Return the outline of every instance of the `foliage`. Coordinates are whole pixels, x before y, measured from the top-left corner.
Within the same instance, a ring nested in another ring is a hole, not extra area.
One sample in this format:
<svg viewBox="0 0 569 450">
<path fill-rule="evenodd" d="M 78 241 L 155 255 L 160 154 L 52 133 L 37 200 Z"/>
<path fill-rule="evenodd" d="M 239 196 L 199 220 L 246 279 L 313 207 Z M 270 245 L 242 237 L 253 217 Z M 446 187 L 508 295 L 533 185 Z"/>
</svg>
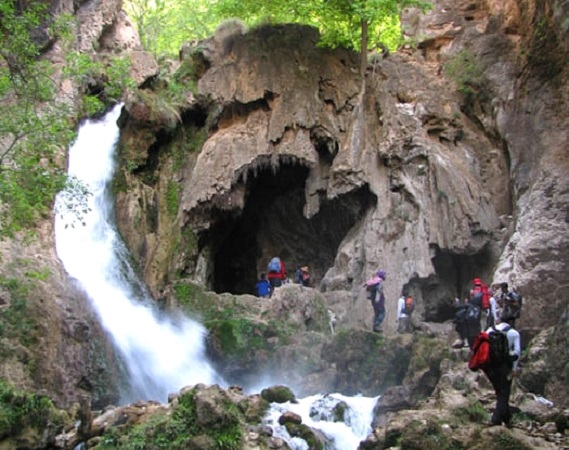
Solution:
<svg viewBox="0 0 569 450">
<path fill-rule="evenodd" d="M 471 96 L 477 92 L 482 81 L 483 70 L 476 56 L 469 50 L 466 49 L 453 56 L 444 66 L 444 70 L 455 82 L 457 84 L 458 90 L 466 96 Z"/>
<path fill-rule="evenodd" d="M 62 166 L 61 153 L 75 138 L 75 126 L 77 118 L 72 102 L 58 94 L 60 76 L 68 77 L 85 84 L 86 90 L 96 74 L 105 80 L 102 87 L 107 102 L 118 99 L 127 83 L 127 62 L 113 61 L 111 69 L 92 62 L 88 56 L 67 52 L 67 66 L 61 75 L 57 73 L 56 67 L 41 54 L 48 42 L 59 40 L 65 50 L 71 38 L 74 18 L 65 14 L 55 19 L 50 16 L 45 2 L 30 2 L 23 8 L 14 0 L 7 0 L 0 3 L 0 104 L 5 111 L 9 110 L 11 114 L 1 114 L 0 122 L 0 239 L 14 236 L 21 231 L 31 232 L 37 225 L 38 220 L 51 214 L 55 193 L 66 189 L 67 198 L 79 217 L 86 206 L 85 189 L 74 179 L 69 179 Z M 86 96 L 80 114 L 88 115 L 102 111 L 103 105 L 98 97 L 93 94 Z M 43 40 L 38 37 L 43 31 L 48 36 Z"/>
<path fill-rule="evenodd" d="M 456 411 L 456 416 L 466 419 L 472 422 L 481 423 L 487 422 L 489 417 L 488 413 L 483 406 L 478 400 L 471 399 L 468 406 L 459 408 Z"/>
<path fill-rule="evenodd" d="M 437 421 L 429 418 L 425 426 L 418 421 L 414 421 L 410 423 L 401 438 L 399 447 L 403 450 L 421 449 L 424 450 L 461 450 L 465 448 L 460 442 L 446 435 Z"/>
<path fill-rule="evenodd" d="M 29 347 L 37 342 L 37 337 L 34 331 L 36 327 L 35 316 L 30 313 L 26 300 L 29 290 L 27 285 L 13 278 L 6 278 L 0 277 L 0 286 L 9 291 L 11 299 L 8 307 L 0 310 L 0 337 L 13 339 L 24 345 Z M 10 351 L 10 346 L 4 345 L 0 347 L 0 355 L 4 357 L 8 355 Z"/>
<path fill-rule="evenodd" d="M 323 44 L 327 46 L 344 46 L 350 48 L 362 48 L 362 42 L 366 42 L 365 48 L 375 48 L 380 42 L 392 49 L 397 48 L 401 38 L 399 15 L 404 8 L 411 7 L 428 8 L 431 4 L 426 0 L 314 0 L 310 1 L 298 0 L 219 0 L 215 2 L 204 0 L 127 0 L 124 5 L 127 12 L 134 20 L 144 48 L 156 55 L 162 53 L 176 54 L 185 40 L 202 39 L 212 35 L 216 25 L 229 18 L 241 18 L 249 27 L 269 23 L 300 23 L 315 26 L 321 31 Z M 362 31 L 367 37 L 363 40 Z"/>
<path fill-rule="evenodd" d="M 530 450 L 530 447 L 523 442 L 514 437 L 511 433 L 505 431 L 498 434 L 494 437 L 494 441 L 498 447 L 503 450 Z"/>
<path fill-rule="evenodd" d="M 63 416 L 58 412 L 49 398 L 42 396 L 22 392 L 18 391 L 1 379 L 0 380 L 0 440 L 9 436 L 21 433 L 26 427 L 30 426 L 36 428 L 42 433 L 49 426 L 63 426 Z"/>
</svg>

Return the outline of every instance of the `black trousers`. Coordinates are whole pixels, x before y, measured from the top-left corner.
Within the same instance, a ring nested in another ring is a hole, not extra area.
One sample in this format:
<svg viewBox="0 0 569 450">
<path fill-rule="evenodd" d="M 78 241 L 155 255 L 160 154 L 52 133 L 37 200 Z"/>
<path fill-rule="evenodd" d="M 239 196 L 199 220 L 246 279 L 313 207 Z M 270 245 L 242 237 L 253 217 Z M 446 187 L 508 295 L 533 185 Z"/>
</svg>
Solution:
<svg viewBox="0 0 569 450">
<path fill-rule="evenodd" d="M 509 405 L 509 401 L 511 390 L 512 381 L 511 374 L 512 370 L 510 365 L 506 363 L 498 367 L 488 367 L 483 370 L 494 388 L 496 396 L 496 406 L 493 414 L 491 420 L 493 424 L 499 425 L 503 423 L 507 425 L 511 422 L 511 413 Z"/>
</svg>

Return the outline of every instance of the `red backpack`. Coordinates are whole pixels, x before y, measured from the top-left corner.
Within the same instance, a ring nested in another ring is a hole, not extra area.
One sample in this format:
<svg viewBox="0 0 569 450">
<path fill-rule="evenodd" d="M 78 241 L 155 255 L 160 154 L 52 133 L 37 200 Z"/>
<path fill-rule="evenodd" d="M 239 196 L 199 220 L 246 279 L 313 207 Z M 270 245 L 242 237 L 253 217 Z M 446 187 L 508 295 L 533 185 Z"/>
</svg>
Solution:
<svg viewBox="0 0 569 450">
<path fill-rule="evenodd" d="M 468 363 L 468 368 L 473 371 L 476 371 L 490 363 L 490 352 L 489 337 L 486 332 L 480 332 L 477 336 L 474 342 L 472 350 L 471 356 Z"/>
<path fill-rule="evenodd" d="M 474 289 L 471 290 L 471 297 L 479 299 L 480 303 L 481 310 L 486 310 L 490 308 L 490 301 L 491 295 L 487 285 L 482 283 L 481 285 L 475 285 Z"/>
</svg>

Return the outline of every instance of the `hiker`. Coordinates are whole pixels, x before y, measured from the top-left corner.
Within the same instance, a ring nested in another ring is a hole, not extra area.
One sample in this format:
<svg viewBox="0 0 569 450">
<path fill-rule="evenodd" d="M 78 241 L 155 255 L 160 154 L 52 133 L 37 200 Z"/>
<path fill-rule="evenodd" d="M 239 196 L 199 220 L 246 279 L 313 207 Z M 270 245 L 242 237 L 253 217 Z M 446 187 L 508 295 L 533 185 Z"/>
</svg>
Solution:
<svg viewBox="0 0 569 450">
<path fill-rule="evenodd" d="M 480 278 L 473 278 L 473 287 L 470 291 L 469 299 L 471 299 L 473 303 L 481 309 L 481 317 L 484 317 L 484 324 L 488 323 L 490 311 L 490 301 L 491 295 L 487 285 L 483 283 Z"/>
<path fill-rule="evenodd" d="M 398 333 L 406 333 L 411 332 L 412 325 L 411 320 L 411 316 L 414 310 L 415 306 L 415 302 L 412 296 L 402 292 L 401 296 L 398 300 L 397 315 L 398 329 Z"/>
<path fill-rule="evenodd" d="M 512 416 L 509 405 L 509 401 L 513 377 L 517 376 L 518 366 L 518 362 L 521 352 L 520 335 L 518 331 L 514 329 L 512 323 L 516 319 L 512 315 L 504 314 L 501 319 L 501 323 L 489 328 L 486 332 L 489 334 L 498 331 L 506 333 L 509 353 L 509 357 L 497 364 L 490 362 L 487 366 L 483 366 L 482 369 L 490 381 L 495 391 L 496 397 L 496 406 L 491 418 L 489 425 L 494 426 L 503 424 L 510 426 Z"/>
<path fill-rule="evenodd" d="M 456 330 L 459 334 L 459 338 L 451 345 L 454 348 L 468 347 L 472 349 L 476 337 L 481 330 L 480 322 L 481 312 L 478 301 L 472 297 L 461 302 L 458 298 L 455 299 L 456 309 L 454 321 Z"/>
<path fill-rule="evenodd" d="M 267 268 L 268 274 L 267 276 L 271 287 L 269 297 L 272 297 L 275 288 L 282 286 L 286 279 L 286 272 L 284 262 L 278 257 L 273 257 L 270 261 Z"/>
<path fill-rule="evenodd" d="M 256 285 L 257 293 L 258 297 L 264 298 L 268 298 L 270 296 L 271 286 L 269 282 L 266 278 L 266 274 L 262 273 L 260 276 L 260 280 L 258 281 Z"/>
<path fill-rule="evenodd" d="M 500 286 L 501 292 L 498 301 L 501 307 L 501 316 L 505 316 L 510 317 L 510 325 L 515 328 L 516 319 L 520 317 L 522 303 L 522 299 L 521 295 L 514 290 L 510 291 L 509 288 L 508 283 L 502 282 Z M 500 319 L 503 321 L 503 318 Z"/>
<path fill-rule="evenodd" d="M 308 287 L 310 284 L 310 275 L 308 266 L 305 266 L 301 267 L 301 284 L 306 287 Z"/>
<path fill-rule="evenodd" d="M 497 302 L 497 298 L 496 300 L 497 295 L 495 295 L 496 289 L 491 289 L 490 291 L 491 295 L 490 300 L 490 306 L 486 324 L 486 328 L 492 327 L 494 325 L 500 323 L 499 308 Z"/>
<path fill-rule="evenodd" d="M 364 285 L 368 293 L 368 298 L 371 300 L 374 312 L 373 329 L 374 332 L 380 332 L 382 331 L 380 327 L 385 317 L 385 299 L 383 285 L 387 273 L 383 270 L 378 270 L 374 277 L 365 282 Z"/>
<path fill-rule="evenodd" d="M 294 283 L 297 284 L 302 284 L 302 273 L 301 266 L 299 265 L 297 265 L 294 275 Z"/>
</svg>

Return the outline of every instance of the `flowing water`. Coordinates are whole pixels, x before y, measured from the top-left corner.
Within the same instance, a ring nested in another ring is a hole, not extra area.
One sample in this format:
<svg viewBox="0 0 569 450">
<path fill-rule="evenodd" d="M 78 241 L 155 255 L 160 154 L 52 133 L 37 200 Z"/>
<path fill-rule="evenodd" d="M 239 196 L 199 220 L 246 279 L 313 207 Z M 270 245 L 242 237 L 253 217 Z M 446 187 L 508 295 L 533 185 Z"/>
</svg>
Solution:
<svg viewBox="0 0 569 450">
<path fill-rule="evenodd" d="M 130 387 L 122 400 L 126 403 L 135 400 L 154 400 L 166 402 L 168 394 L 179 391 L 182 387 L 199 383 L 226 385 L 224 381 L 217 375 L 205 356 L 205 329 L 201 324 L 184 317 L 168 318 L 158 313 L 146 288 L 129 263 L 129 254 L 116 229 L 110 185 L 115 169 L 115 150 L 120 131 L 116 124 L 122 105 L 118 105 L 100 120 L 86 121 L 80 128 L 76 141 L 69 151 L 69 174 L 85 183 L 92 194 L 89 198 L 89 210 L 83 218 L 84 225 L 74 224 L 75 216 L 73 212 L 56 214 L 55 228 L 56 251 L 66 270 L 90 300 L 104 328 L 112 338 L 124 362 L 129 378 Z M 288 409 L 301 415 L 305 424 L 322 431 L 330 441 L 329 449 L 342 450 L 355 450 L 361 440 L 369 434 L 373 408 L 377 398 L 349 397 L 334 394 L 327 396 L 318 395 L 299 400 L 297 404 L 273 405 L 266 419 L 267 424 L 295 450 L 308 449 L 306 443 L 298 438 L 291 438 L 278 423 L 278 417 Z M 61 193 L 56 200 L 56 211 L 64 211 L 65 193 Z M 338 422 L 338 402 L 342 402 L 342 421 Z"/>
</svg>

